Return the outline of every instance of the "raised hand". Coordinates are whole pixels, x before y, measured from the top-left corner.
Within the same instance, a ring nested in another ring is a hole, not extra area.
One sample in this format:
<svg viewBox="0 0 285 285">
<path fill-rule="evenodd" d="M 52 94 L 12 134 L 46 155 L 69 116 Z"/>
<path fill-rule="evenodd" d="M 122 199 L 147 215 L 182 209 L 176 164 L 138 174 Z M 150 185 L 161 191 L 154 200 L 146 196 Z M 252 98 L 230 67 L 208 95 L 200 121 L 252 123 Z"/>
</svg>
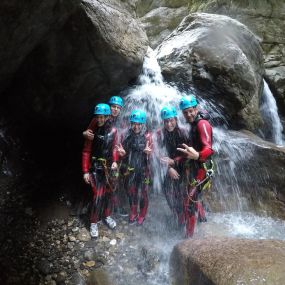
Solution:
<svg viewBox="0 0 285 285">
<path fill-rule="evenodd" d="M 126 155 L 126 152 L 123 147 L 121 143 L 117 145 L 116 144 L 115 148 L 117 151 L 119 155 L 120 157 L 121 155 L 121 157 Z"/>
<path fill-rule="evenodd" d="M 145 146 L 144 153 L 146 153 L 148 156 L 152 151 L 152 142 L 151 144 L 148 140 L 146 143 L 146 148 Z"/>
<path fill-rule="evenodd" d="M 183 144 L 181 145 L 185 148 L 177 148 L 177 150 L 182 152 L 186 154 L 188 158 L 195 160 L 198 160 L 199 158 L 199 152 L 198 152 L 192 147 L 187 146 L 189 145 Z"/>
</svg>

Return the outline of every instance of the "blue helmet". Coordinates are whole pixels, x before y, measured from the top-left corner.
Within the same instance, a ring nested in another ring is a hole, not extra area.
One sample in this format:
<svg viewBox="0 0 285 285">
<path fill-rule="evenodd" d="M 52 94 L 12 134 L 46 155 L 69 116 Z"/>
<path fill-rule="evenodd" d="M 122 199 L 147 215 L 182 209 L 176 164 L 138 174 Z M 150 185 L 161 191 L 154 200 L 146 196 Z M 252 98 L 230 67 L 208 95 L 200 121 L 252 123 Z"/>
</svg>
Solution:
<svg viewBox="0 0 285 285">
<path fill-rule="evenodd" d="M 193 95 L 188 95 L 190 96 L 186 96 L 182 97 L 182 98 L 179 105 L 180 109 L 181 110 L 188 109 L 186 108 L 196 107 L 198 104 L 196 97 Z"/>
<path fill-rule="evenodd" d="M 99 103 L 101 104 L 96 105 L 94 111 L 94 115 L 111 115 L 111 110 L 109 105 L 104 103 Z"/>
<path fill-rule="evenodd" d="M 144 124 L 146 123 L 146 112 L 145 112 L 141 110 L 134 110 L 131 112 L 130 119 L 129 117 L 130 121 L 130 122 Z"/>
<path fill-rule="evenodd" d="M 118 105 L 122 107 L 123 107 L 123 99 L 121 97 L 117 96 L 112 96 L 109 101 L 108 103 L 111 105 Z"/>
<path fill-rule="evenodd" d="M 168 107 L 163 107 L 161 110 L 161 116 L 162 120 L 165 120 L 170 118 L 177 117 L 177 115 L 176 108 L 172 106 L 166 106 Z"/>
</svg>

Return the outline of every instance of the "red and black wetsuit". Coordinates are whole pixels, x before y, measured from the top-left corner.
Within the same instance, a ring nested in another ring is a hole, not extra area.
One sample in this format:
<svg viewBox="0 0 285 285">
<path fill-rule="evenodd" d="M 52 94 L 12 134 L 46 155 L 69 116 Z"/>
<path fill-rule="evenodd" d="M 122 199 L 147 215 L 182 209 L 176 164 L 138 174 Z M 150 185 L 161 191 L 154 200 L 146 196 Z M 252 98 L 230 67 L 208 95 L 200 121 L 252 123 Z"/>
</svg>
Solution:
<svg viewBox="0 0 285 285">
<path fill-rule="evenodd" d="M 149 179 L 149 161 L 148 157 L 144 152 L 147 142 L 151 143 L 152 139 L 150 133 L 143 131 L 138 134 L 134 133 L 132 129 L 129 129 L 126 134 L 122 140 L 122 145 L 126 152 L 126 156 L 122 160 L 123 167 L 128 168 L 129 172 L 127 179 L 128 194 L 130 206 L 130 221 L 134 220 L 138 215 L 138 203 L 140 208 L 139 217 L 141 218 L 145 218 L 147 212 L 148 206 L 148 185 L 146 182 L 146 178 Z M 140 200 L 139 199 L 139 190 L 141 191 Z"/>
<path fill-rule="evenodd" d="M 95 223 L 104 217 L 110 216 L 111 212 L 111 204 L 112 190 L 108 181 L 108 170 L 112 163 L 118 161 L 118 155 L 115 150 L 115 146 L 117 143 L 117 130 L 111 126 L 111 125 L 108 121 L 101 127 L 95 127 L 93 131 L 94 133 L 94 140 L 92 141 L 86 139 L 84 145 L 82 156 L 82 169 L 83 173 L 91 173 L 91 186 L 94 194 L 93 197 L 93 203 L 91 213 L 91 223 Z"/>
<path fill-rule="evenodd" d="M 176 180 L 172 179 L 167 172 L 163 182 L 163 190 L 168 204 L 170 208 L 177 216 L 178 220 L 178 224 L 182 225 L 184 223 L 183 202 L 183 193 L 185 190 L 185 186 L 183 182 L 183 166 L 184 156 L 176 148 L 181 147 L 183 143 L 187 144 L 189 140 L 188 141 L 187 131 L 184 129 L 177 126 L 171 133 L 164 128 L 157 131 L 157 135 L 158 143 L 160 149 L 165 149 L 166 153 L 160 153 L 160 156 L 165 156 L 170 158 L 175 161 L 175 165 L 170 167 L 175 169 L 180 175 L 180 179 Z"/>
<path fill-rule="evenodd" d="M 123 207 L 127 202 L 126 194 L 123 189 L 119 189 L 118 191 L 114 191 L 112 197 L 112 209 L 113 209 L 115 213 Z M 118 115 L 117 117 L 110 116 L 107 121 L 109 125 L 116 128 L 118 132 L 118 136 L 120 133 L 125 126 L 124 121 L 123 123 L 120 119 Z M 95 117 L 94 117 L 89 124 L 87 129 L 91 130 L 94 133 L 97 127 L 96 125 L 97 125 Z M 125 188 L 121 184 L 121 180 L 117 181 L 119 180 L 114 181 L 114 178 L 112 177 L 113 182 L 117 184 L 118 188 Z"/>
<path fill-rule="evenodd" d="M 190 140 L 190 144 L 195 150 L 199 152 L 199 160 L 190 160 L 190 168 L 189 175 L 188 179 L 190 183 L 195 179 L 196 183 L 203 181 L 206 177 L 206 170 L 203 166 L 203 163 L 207 163 L 211 158 L 211 156 L 214 152 L 212 148 L 212 127 L 208 120 L 210 119 L 208 113 L 203 112 L 199 111 L 193 123 L 191 123 Z M 184 200 L 185 211 L 186 221 L 186 235 L 190 237 L 193 236 L 196 219 L 195 215 L 195 211 L 199 212 L 198 213 L 198 221 L 206 221 L 205 212 L 202 204 L 201 197 L 202 195 L 201 190 L 203 186 L 203 182 L 199 187 L 189 185 L 188 190 L 188 194 Z"/>
</svg>

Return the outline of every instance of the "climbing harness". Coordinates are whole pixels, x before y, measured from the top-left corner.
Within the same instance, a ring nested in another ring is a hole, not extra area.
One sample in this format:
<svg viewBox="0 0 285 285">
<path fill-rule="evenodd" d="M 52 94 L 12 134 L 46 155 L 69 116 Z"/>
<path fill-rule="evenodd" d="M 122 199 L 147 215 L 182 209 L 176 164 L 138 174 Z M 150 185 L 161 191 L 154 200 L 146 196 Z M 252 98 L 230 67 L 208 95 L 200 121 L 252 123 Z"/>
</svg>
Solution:
<svg viewBox="0 0 285 285">
<path fill-rule="evenodd" d="M 212 178 L 214 174 L 214 165 L 213 160 L 210 160 L 202 164 L 202 166 L 205 170 L 206 171 L 206 175 L 204 179 L 200 181 L 198 181 L 194 179 L 190 182 L 192 183 L 189 182 L 190 187 L 193 188 L 189 194 L 187 189 L 187 194 L 189 201 L 193 202 L 194 203 L 200 202 L 202 200 L 193 200 L 193 198 L 196 192 L 198 187 L 203 184 L 204 184 L 201 188 L 200 190 L 208 190 L 210 189 L 212 184 L 211 181 Z"/>
<path fill-rule="evenodd" d="M 111 191 L 111 192 L 115 192 L 117 187 L 114 187 L 112 183 L 110 181 L 110 175 L 109 170 L 107 164 L 107 160 L 103 158 L 98 158 L 92 157 L 92 161 L 94 161 L 94 171 L 96 174 L 96 169 L 103 169 L 105 175 L 106 181 L 107 186 L 108 186 Z M 112 172 L 112 177 L 118 177 L 118 172 L 116 171 L 117 172 Z M 98 164 L 99 162 L 99 166 Z"/>
</svg>

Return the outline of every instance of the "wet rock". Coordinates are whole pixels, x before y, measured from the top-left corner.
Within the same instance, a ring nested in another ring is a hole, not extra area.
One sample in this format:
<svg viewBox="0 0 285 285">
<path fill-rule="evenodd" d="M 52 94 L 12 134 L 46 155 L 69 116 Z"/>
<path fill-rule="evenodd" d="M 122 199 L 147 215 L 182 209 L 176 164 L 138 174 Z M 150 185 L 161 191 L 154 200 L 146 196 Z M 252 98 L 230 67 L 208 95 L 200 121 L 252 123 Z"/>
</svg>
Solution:
<svg viewBox="0 0 285 285">
<path fill-rule="evenodd" d="M 70 242 L 75 242 L 76 240 L 77 239 L 73 236 L 69 236 L 68 238 Z"/>
<path fill-rule="evenodd" d="M 189 90 L 192 85 L 197 89 L 198 94 L 205 98 L 214 100 L 224 106 L 227 115 L 232 126 L 237 127 L 243 127 L 250 130 L 254 130 L 263 123 L 262 122 L 259 111 L 259 99 L 262 93 L 264 71 L 262 50 L 257 37 L 245 26 L 237 21 L 225 16 L 202 13 L 193 13 L 186 17 L 178 27 L 171 35 L 167 37 L 157 49 L 157 57 L 162 69 L 162 72 L 168 81 L 181 83 L 181 87 Z"/>
<path fill-rule="evenodd" d="M 91 238 L 89 231 L 85 228 L 81 228 L 83 229 L 80 229 L 79 234 L 78 232 L 77 239 L 80 241 L 85 242 L 90 240 Z"/>
<path fill-rule="evenodd" d="M 243 150 L 241 155 L 236 163 L 235 172 L 238 178 L 241 195 L 246 202 L 249 208 L 264 214 L 264 210 L 270 216 L 285 219 L 285 182 L 284 177 L 285 151 L 285 147 L 278 147 L 274 144 L 263 140 L 249 131 L 241 131 L 243 132 L 230 131 L 229 133 L 233 139 L 233 145 L 236 138 L 239 142 L 239 146 Z M 226 189 L 233 183 L 230 176 L 226 176 L 218 181 L 214 178 L 213 183 L 215 191 L 212 192 L 208 201 L 213 211 L 224 211 L 227 207 L 234 208 L 236 201 L 229 200 L 224 204 L 220 198 L 218 193 L 222 193 L 221 189 Z M 215 162 L 222 171 L 227 171 L 231 166 L 231 160 L 221 151 Z M 225 148 L 228 142 L 223 141 L 223 145 Z M 218 206 L 218 201 L 222 202 Z"/>
<path fill-rule="evenodd" d="M 285 242 L 277 240 L 256 240 L 213 237 L 199 240 L 191 239 L 187 240 L 175 246 L 171 256 L 171 266 L 172 270 L 173 284 L 185 285 L 188 284 L 203 285 L 201 284 L 231 285 L 240 283 L 249 284 L 253 282 L 257 284 L 282 284 L 285 277 L 284 267 L 285 257 Z"/>
<path fill-rule="evenodd" d="M 194 0 L 190 8 L 191 12 L 203 12 L 227 15 L 238 20 L 244 24 L 259 37 L 263 48 L 266 73 L 266 77 L 269 82 L 270 87 L 276 97 L 279 104 L 279 111 L 285 115 L 285 73 L 284 69 L 285 61 L 285 50 L 284 46 L 285 30 L 285 7 L 282 1 L 263 1 L 254 3 L 250 1 L 241 3 L 239 0 L 228 1 L 224 2 L 214 1 Z"/>
</svg>

